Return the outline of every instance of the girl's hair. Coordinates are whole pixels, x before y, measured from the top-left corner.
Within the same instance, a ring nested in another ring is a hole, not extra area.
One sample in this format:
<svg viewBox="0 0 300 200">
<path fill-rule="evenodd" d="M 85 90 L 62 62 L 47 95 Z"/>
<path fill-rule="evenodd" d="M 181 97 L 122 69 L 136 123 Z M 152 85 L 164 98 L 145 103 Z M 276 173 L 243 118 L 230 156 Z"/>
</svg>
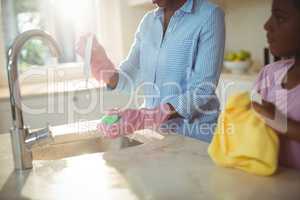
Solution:
<svg viewBox="0 0 300 200">
<path fill-rule="evenodd" d="M 295 6 L 300 10 L 300 0 L 293 0 Z"/>
</svg>

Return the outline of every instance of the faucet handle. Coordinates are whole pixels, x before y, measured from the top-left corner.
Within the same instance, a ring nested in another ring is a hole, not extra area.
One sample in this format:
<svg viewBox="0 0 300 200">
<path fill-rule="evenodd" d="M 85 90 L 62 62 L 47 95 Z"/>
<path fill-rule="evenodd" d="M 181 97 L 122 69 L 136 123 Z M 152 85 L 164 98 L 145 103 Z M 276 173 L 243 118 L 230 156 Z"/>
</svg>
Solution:
<svg viewBox="0 0 300 200">
<path fill-rule="evenodd" d="M 51 128 L 52 127 L 48 124 L 46 128 L 40 129 L 36 131 L 30 132 L 26 138 L 25 140 L 25 144 L 31 148 L 36 147 L 42 147 L 49 144 L 53 143 L 54 139 L 52 135 Z"/>
</svg>

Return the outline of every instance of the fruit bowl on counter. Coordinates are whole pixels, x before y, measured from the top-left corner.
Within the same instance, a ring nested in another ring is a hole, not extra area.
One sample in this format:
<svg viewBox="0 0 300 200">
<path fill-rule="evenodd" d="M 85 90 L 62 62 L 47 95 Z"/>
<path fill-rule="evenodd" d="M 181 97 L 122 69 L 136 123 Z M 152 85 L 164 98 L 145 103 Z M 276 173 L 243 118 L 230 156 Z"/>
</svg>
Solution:
<svg viewBox="0 0 300 200">
<path fill-rule="evenodd" d="M 224 63 L 224 67 L 228 70 L 235 74 L 242 74 L 246 72 L 250 67 L 252 64 L 251 55 L 249 52 L 242 50 L 238 52 L 231 52 L 226 54 L 225 56 Z"/>
</svg>

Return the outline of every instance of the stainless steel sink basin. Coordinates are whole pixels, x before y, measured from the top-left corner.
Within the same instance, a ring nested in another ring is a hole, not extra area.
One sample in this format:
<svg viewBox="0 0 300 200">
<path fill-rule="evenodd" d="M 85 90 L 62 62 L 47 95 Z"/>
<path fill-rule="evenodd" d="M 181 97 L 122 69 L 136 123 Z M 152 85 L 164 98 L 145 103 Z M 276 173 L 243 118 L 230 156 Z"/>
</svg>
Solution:
<svg viewBox="0 0 300 200">
<path fill-rule="evenodd" d="M 101 152 L 113 151 L 138 145 L 143 144 L 135 140 L 130 139 L 126 137 L 122 137 L 115 139 L 94 138 L 82 139 L 78 140 L 66 141 L 63 143 L 56 143 L 49 145 L 41 147 L 37 147 L 33 149 L 33 160 L 56 160 L 79 155 Z"/>
</svg>

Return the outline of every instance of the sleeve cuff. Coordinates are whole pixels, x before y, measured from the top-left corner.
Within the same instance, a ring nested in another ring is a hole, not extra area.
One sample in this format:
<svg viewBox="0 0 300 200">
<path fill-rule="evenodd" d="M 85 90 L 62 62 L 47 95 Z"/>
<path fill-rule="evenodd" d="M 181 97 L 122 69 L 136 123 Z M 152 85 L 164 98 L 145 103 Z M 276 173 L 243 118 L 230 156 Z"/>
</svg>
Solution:
<svg viewBox="0 0 300 200">
<path fill-rule="evenodd" d="M 105 90 L 110 91 L 123 91 L 124 89 L 124 87 L 126 83 L 125 77 L 121 75 L 120 74 L 121 74 L 123 73 L 119 73 L 119 75 L 119 79 L 117 84 L 115 88 L 113 88 L 106 84 L 105 86 Z"/>
<path fill-rule="evenodd" d="M 185 104 L 182 95 L 180 95 L 180 96 L 169 99 L 167 102 L 164 103 L 168 103 L 172 105 L 177 113 L 184 118 L 190 120 L 192 119 L 192 113 L 191 106 L 190 108 L 186 102 Z"/>
</svg>

